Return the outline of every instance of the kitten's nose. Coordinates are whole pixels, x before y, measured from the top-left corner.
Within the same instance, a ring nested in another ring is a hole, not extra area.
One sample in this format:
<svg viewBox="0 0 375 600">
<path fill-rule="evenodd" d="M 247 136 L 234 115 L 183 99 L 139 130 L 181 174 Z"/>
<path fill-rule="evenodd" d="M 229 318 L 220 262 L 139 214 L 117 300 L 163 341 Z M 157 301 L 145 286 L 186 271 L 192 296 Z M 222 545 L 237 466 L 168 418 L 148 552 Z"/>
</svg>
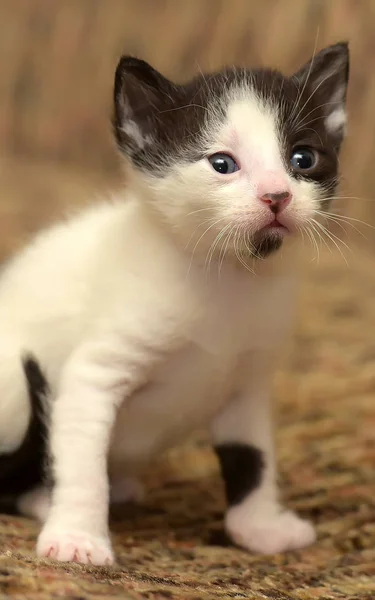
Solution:
<svg viewBox="0 0 375 600">
<path fill-rule="evenodd" d="M 269 206 L 271 211 L 276 214 L 280 212 L 285 209 L 292 199 L 292 195 L 289 191 L 285 190 L 285 191 L 266 193 L 260 196 L 260 200 Z"/>
</svg>

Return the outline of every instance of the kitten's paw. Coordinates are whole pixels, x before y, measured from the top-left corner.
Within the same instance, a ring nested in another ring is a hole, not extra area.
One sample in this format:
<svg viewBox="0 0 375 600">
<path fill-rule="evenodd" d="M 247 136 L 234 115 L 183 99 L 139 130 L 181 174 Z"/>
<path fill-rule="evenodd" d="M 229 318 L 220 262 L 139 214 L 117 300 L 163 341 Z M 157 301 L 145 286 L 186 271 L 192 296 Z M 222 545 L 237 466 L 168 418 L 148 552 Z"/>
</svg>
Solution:
<svg viewBox="0 0 375 600">
<path fill-rule="evenodd" d="M 97 537 L 85 532 L 73 531 L 55 530 L 46 528 L 40 535 L 37 544 L 37 556 L 48 558 L 63 562 L 77 562 L 85 564 L 100 565 L 109 565 L 115 562 L 109 539 L 105 537 Z"/>
<path fill-rule="evenodd" d="M 238 545 L 251 551 L 263 554 L 274 554 L 285 551 L 299 549 L 311 545 L 316 539 L 316 534 L 313 526 L 307 521 L 300 518 L 291 511 L 280 512 L 274 513 L 268 516 L 265 514 L 252 514 L 248 511 L 243 511 L 241 506 L 232 508 L 227 512 L 226 523 L 226 529 L 231 539 Z"/>
<path fill-rule="evenodd" d="M 111 481 L 111 486 L 110 493 L 111 503 L 125 503 L 130 502 L 139 503 L 143 501 L 144 497 L 144 489 L 142 483 L 138 479 L 131 477 L 124 477 L 122 478 L 118 478 Z"/>
</svg>

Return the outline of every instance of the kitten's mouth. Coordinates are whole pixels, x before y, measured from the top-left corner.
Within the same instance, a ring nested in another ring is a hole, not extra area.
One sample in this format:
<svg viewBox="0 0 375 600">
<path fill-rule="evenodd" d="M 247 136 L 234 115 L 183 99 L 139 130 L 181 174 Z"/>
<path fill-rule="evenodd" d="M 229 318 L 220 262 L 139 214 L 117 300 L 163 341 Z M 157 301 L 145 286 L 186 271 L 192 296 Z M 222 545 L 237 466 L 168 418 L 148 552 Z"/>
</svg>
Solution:
<svg viewBox="0 0 375 600">
<path fill-rule="evenodd" d="M 266 231 L 272 229 L 277 230 L 281 233 L 287 233 L 289 232 L 289 228 L 284 224 L 279 221 L 277 217 L 275 217 L 272 221 L 262 228 L 261 231 Z"/>
</svg>

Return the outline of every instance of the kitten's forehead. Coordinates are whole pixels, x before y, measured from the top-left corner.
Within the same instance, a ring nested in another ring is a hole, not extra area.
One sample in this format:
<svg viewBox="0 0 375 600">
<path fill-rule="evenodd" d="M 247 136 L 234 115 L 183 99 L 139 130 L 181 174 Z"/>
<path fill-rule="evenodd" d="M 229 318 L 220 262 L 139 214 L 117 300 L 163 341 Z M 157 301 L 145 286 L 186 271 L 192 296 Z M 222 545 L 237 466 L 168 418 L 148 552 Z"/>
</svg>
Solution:
<svg viewBox="0 0 375 600">
<path fill-rule="evenodd" d="M 227 99 L 226 117 L 223 123 L 217 125 L 218 132 L 215 139 L 209 123 L 207 129 L 209 141 L 215 140 L 212 145 L 212 149 L 219 152 L 223 150 L 233 151 L 236 156 L 241 155 L 254 169 L 258 165 L 262 165 L 262 168 L 273 170 L 282 167 L 282 160 L 280 148 L 283 143 L 281 107 L 272 97 L 265 97 L 259 94 L 253 85 L 247 83 L 233 89 Z"/>
<path fill-rule="evenodd" d="M 194 140 L 203 142 L 205 151 L 222 151 L 236 148 L 249 154 L 256 154 L 265 167 L 269 168 L 281 165 L 280 148 L 289 134 L 287 120 L 297 99 L 298 89 L 292 81 L 276 71 L 266 69 L 254 71 L 234 68 L 217 73 L 209 78 L 200 76 L 184 89 L 185 96 L 182 110 L 185 114 L 182 118 L 190 121 L 189 125 L 180 129 L 181 144 L 184 144 L 184 129 L 195 132 Z"/>
<path fill-rule="evenodd" d="M 240 145 L 251 146 L 261 154 L 263 149 L 264 160 L 269 152 L 275 156 L 281 146 L 290 147 L 303 139 L 308 143 L 329 144 L 323 118 L 322 105 L 311 90 L 301 85 L 293 78 L 283 76 L 280 72 L 269 69 L 248 70 L 233 68 L 216 74 L 207 81 L 203 76 L 195 80 L 195 86 L 199 86 L 194 95 L 195 98 L 199 97 L 199 104 L 207 109 L 199 115 L 195 125 L 205 131 L 209 142 L 225 142 L 226 136 L 235 136 Z M 334 116 L 341 119 L 341 114 Z M 217 129 L 221 130 L 217 136 Z"/>
<path fill-rule="evenodd" d="M 209 75 L 200 75 L 186 85 L 176 87 L 174 97 L 165 98 L 165 105 L 160 112 L 160 121 L 156 139 L 151 141 L 149 149 L 145 148 L 145 154 L 161 151 L 163 156 L 178 160 L 194 161 L 202 157 L 209 150 L 213 150 L 217 144 L 217 151 L 224 149 L 219 147 L 229 135 L 235 136 L 239 139 L 250 138 L 256 143 L 264 145 L 265 141 L 276 143 L 281 121 L 286 110 L 295 100 L 297 94 L 295 85 L 277 71 L 267 70 L 250 70 L 231 68 Z"/>
<path fill-rule="evenodd" d="M 294 101 L 296 96 L 296 89 L 292 82 L 278 72 L 266 69 L 253 71 L 244 69 L 232 68 L 217 73 L 208 78 L 201 76 L 194 80 L 193 86 L 185 86 L 186 100 L 190 101 L 199 99 L 199 103 L 208 109 L 211 114 L 223 115 L 233 111 L 233 105 L 242 106 L 243 111 L 247 110 L 248 114 L 253 113 L 254 118 L 260 113 L 279 112 Z M 238 110 L 238 115 L 242 112 Z"/>
</svg>

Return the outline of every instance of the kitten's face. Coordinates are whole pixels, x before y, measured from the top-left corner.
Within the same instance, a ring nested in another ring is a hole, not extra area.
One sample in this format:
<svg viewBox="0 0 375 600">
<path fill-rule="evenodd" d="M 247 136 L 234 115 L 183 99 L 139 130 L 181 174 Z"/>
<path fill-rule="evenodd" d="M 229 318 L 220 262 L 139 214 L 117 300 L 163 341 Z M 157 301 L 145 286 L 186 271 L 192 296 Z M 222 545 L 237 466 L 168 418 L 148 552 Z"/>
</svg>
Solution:
<svg viewBox="0 0 375 600">
<path fill-rule="evenodd" d="M 152 206 L 195 252 L 211 252 L 217 256 L 224 251 L 241 255 L 265 256 L 280 248 L 285 238 L 304 231 L 326 206 L 335 188 L 338 166 L 338 154 L 344 133 L 345 119 L 345 101 L 348 76 L 348 50 L 346 44 L 339 44 L 322 51 L 290 79 L 270 70 L 249 71 L 241 69 L 231 69 L 209 76 L 200 76 L 185 86 L 174 85 L 144 62 L 124 57 L 117 68 L 115 91 L 115 131 L 120 148 L 130 159 L 136 179 Z"/>
</svg>

